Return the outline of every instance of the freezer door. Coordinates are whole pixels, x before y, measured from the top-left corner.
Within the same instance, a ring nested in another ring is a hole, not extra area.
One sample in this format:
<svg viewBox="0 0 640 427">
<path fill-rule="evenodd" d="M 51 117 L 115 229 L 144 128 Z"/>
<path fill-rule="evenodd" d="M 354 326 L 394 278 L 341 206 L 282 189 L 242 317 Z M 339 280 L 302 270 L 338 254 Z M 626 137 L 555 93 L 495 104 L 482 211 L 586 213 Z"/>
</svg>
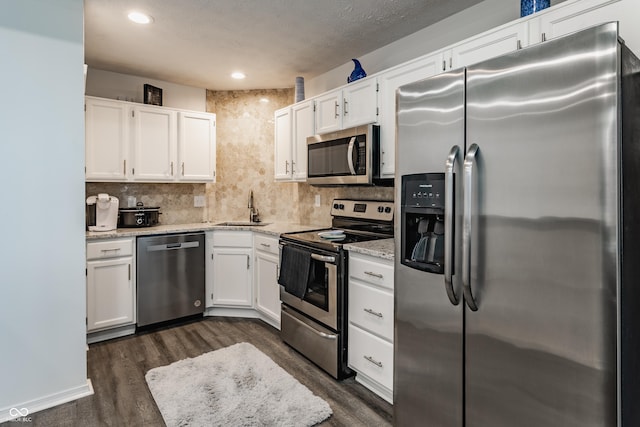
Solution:
<svg viewBox="0 0 640 427">
<path fill-rule="evenodd" d="M 394 425 L 409 426 L 421 425 L 458 427 L 462 425 L 463 410 L 462 400 L 463 370 L 462 325 L 463 315 L 462 304 L 454 305 L 450 301 L 443 274 L 430 273 L 402 265 L 400 258 L 400 238 L 396 238 L 395 283 L 394 402 Z M 425 173 L 444 173 L 446 160 L 453 146 L 459 146 L 460 156 L 453 164 L 454 172 L 460 173 L 464 142 L 464 70 L 457 70 L 402 87 L 397 91 L 396 196 L 396 218 L 400 218 L 401 176 Z M 453 274 L 452 290 L 461 296 L 460 274 Z M 402 219 L 396 221 L 396 236 L 400 236 Z M 455 253 L 452 267 L 457 268 Z M 456 196 L 461 191 L 452 191 Z"/>
<path fill-rule="evenodd" d="M 471 201 L 469 227 L 470 263 L 469 307 L 477 306 L 477 312 L 468 308 L 465 317 L 465 418 L 467 427 L 588 427 L 616 426 L 616 341 L 618 177 L 617 108 L 619 83 L 617 25 L 607 24 L 542 44 L 473 66 L 467 69 L 467 145 L 477 144 L 477 152 L 465 161 L 465 178 L 472 184 L 465 188 L 465 201 Z"/>
</svg>

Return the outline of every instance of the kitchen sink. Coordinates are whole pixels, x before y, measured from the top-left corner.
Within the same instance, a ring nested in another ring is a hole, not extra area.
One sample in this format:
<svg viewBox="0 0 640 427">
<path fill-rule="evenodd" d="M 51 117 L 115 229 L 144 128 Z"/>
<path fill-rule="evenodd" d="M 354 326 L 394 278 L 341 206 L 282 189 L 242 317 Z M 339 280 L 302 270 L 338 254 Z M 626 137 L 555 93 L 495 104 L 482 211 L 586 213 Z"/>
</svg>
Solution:
<svg viewBox="0 0 640 427">
<path fill-rule="evenodd" d="M 269 223 L 260 222 L 242 221 L 230 221 L 226 222 L 223 222 L 214 224 L 217 226 L 265 226 L 271 224 Z"/>
</svg>

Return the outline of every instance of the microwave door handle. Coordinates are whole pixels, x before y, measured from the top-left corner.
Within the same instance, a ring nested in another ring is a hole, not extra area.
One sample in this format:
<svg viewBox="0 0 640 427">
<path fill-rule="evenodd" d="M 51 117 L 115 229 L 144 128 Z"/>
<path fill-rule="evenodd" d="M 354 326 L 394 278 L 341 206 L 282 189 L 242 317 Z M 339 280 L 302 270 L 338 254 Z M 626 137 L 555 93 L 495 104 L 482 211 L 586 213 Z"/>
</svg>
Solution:
<svg viewBox="0 0 640 427">
<path fill-rule="evenodd" d="M 356 172 L 354 167 L 353 158 L 353 154 L 354 146 L 356 141 L 356 137 L 355 136 L 350 139 L 350 141 L 348 146 L 347 159 L 349 168 L 352 175 L 356 175 Z"/>
</svg>

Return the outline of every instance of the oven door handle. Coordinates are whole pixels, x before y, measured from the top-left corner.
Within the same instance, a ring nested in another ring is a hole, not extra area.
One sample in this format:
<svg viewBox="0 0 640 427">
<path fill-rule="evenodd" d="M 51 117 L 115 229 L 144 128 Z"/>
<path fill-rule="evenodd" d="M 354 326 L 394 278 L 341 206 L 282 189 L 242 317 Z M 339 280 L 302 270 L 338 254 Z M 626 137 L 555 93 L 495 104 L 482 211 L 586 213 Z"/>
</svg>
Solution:
<svg viewBox="0 0 640 427">
<path fill-rule="evenodd" d="M 326 256 L 313 253 L 311 253 L 311 258 L 315 260 L 317 260 L 323 262 L 334 264 L 336 263 L 336 258 L 333 256 Z"/>
<path fill-rule="evenodd" d="M 295 317 L 290 315 L 291 318 L 296 321 L 302 326 L 308 329 L 315 334 L 318 335 L 323 338 L 330 340 L 335 340 L 339 337 L 338 336 L 337 334 L 328 334 L 324 332 L 320 331 L 319 331 L 306 323 L 300 320 Z M 287 307 L 283 305 L 282 306 L 281 310 L 287 312 Z"/>
</svg>

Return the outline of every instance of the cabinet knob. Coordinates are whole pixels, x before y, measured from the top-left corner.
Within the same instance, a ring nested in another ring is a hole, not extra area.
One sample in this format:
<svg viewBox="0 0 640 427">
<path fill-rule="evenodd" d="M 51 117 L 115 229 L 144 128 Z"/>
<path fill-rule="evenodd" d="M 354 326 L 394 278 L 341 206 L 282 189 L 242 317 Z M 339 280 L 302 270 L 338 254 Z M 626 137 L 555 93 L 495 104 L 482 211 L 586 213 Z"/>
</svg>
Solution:
<svg viewBox="0 0 640 427">
<path fill-rule="evenodd" d="M 369 271 L 368 271 L 363 272 L 367 275 L 382 279 L 384 276 L 382 274 L 376 273 Z"/>
<path fill-rule="evenodd" d="M 377 366 L 382 368 L 383 366 L 382 362 L 375 360 L 373 357 L 365 355 L 362 357 L 368 361 L 373 364 Z"/>
<path fill-rule="evenodd" d="M 364 308 L 363 310 L 368 313 L 380 318 L 384 317 L 383 316 L 383 314 L 379 312 L 375 312 L 374 310 L 368 308 Z"/>
</svg>

